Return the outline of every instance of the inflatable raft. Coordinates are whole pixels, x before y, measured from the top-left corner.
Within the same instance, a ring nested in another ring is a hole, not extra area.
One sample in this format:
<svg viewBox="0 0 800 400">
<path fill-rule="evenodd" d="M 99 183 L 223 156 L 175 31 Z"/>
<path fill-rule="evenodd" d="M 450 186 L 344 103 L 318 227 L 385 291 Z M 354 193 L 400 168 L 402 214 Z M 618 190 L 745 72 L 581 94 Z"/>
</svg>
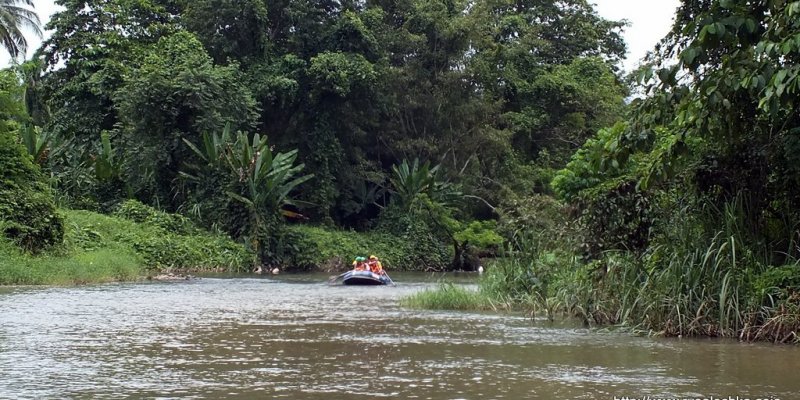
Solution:
<svg viewBox="0 0 800 400">
<path fill-rule="evenodd" d="M 394 284 L 387 274 L 378 274 L 368 271 L 359 271 L 353 270 L 347 272 L 342 275 L 342 283 L 345 285 L 383 285 Z"/>
</svg>

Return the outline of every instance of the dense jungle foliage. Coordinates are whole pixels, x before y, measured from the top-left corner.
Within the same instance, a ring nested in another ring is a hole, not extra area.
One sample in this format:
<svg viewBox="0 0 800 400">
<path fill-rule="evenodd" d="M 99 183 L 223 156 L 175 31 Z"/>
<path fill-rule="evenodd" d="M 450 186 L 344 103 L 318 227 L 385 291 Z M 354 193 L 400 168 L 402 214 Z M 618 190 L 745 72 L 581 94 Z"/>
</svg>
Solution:
<svg viewBox="0 0 800 400">
<path fill-rule="evenodd" d="M 488 268 L 479 300 L 451 287 L 432 295 L 446 304 L 449 292 L 461 307 L 525 304 L 551 315 L 559 310 L 582 317 L 588 324 L 626 324 L 653 334 L 730 336 L 786 342 L 797 340 L 800 327 L 800 129 L 797 102 L 800 83 L 800 0 L 684 0 L 676 11 L 673 28 L 638 70 L 625 77 L 618 65 L 626 50 L 620 33 L 625 23 L 601 19 L 587 0 L 353 0 L 58 0 L 63 9 L 46 26 L 54 32 L 31 60 L 2 73 L 0 165 L 18 172 L 5 174 L 0 199 L 5 238 L 34 253 L 60 243 L 64 221 L 54 207 L 111 214 L 137 221 L 138 207 L 161 213 L 162 232 L 193 234 L 185 226 L 230 236 L 260 263 L 303 269 L 346 265 L 355 252 L 385 254 L 389 269 L 440 270 Z M 18 204 L 43 210 L 34 221 Z M 18 196 L 31 197 L 31 202 L 8 202 Z"/>
<path fill-rule="evenodd" d="M 37 161 L 51 180 L 57 202 L 63 207 L 113 212 L 121 201 L 132 198 L 165 211 L 185 215 L 204 227 L 244 241 L 265 263 L 282 264 L 296 258 L 286 220 L 362 232 L 375 230 L 398 236 L 424 239 L 413 258 L 425 264 L 395 266 L 410 269 L 476 268 L 478 255 L 495 255 L 503 239 L 494 231 L 501 206 L 539 192 L 548 193 L 551 176 L 595 130 L 612 124 L 622 116 L 627 89 L 617 75 L 617 64 L 626 49 L 620 35 L 622 23 L 601 19 L 587 2 L 497 1 L 475 4 L 465 1 L 205 1 L 116 0 L 110 1 L 58 1 L 66 9 L 54 15 L 47 27 L 54 31 L 33 59 L 17 68 L 32 129 L 23 133 L 40 146 Z"/>
</svg>

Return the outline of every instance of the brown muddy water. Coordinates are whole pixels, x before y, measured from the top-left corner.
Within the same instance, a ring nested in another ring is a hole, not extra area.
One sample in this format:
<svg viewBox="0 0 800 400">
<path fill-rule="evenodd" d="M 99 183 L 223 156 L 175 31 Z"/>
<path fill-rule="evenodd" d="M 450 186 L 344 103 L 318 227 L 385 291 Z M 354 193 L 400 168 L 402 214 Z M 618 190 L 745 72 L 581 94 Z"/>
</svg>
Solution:
<svg viewBox="0 0 800 400">
<path fill-rule="evenodd" d="M 626 397 L 727 397 L 781 399 L 800 399 L 800 347 L 711 340 L 672 340 L 635 337 L 619 332 L 589 330 L 570 323 L 555 323 L 509 314 L 409 310 L 397 306 L 401 297 L 437 284 L 425 275 L 396 275 L 397 287 L 355 287 L 327 286 L 323 274 L 261 278 L 205 278 L 191 281 L 104 285 L 70 288 L 0 288 L 0 399 L 122 398 L 206 398 L 365 399 L 382 398 L 421 399 L 610 399 Z"/>
</svg>

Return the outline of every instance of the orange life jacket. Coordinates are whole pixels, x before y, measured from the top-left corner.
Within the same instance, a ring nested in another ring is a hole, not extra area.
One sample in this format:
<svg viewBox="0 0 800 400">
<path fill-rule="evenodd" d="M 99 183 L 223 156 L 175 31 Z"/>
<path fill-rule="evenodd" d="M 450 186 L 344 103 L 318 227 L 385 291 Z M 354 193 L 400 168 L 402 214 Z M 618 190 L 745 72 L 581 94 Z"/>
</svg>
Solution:
<svg viewBox="0 0 800 400">
<path fill-rule="evenodd" d="M 383 270 L 383 268 L 381 262 L 377 260 L 373 260 L 368 263 L 369 269 L 370 267 L 371 272 L 378 274 L 382 274 Z"/>
</svg>

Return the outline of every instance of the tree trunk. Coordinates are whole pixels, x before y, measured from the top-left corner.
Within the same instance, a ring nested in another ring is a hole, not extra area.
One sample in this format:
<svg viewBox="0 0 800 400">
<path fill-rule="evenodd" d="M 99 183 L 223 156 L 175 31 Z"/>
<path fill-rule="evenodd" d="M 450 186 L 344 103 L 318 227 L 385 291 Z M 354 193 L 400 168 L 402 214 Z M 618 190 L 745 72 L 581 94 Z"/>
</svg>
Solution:
<svg viewBox="0 0 800 400">
<path fill-rule="evenodd" d="M 454 257 L 451 263 L 450 270 L 455 271 L 476 271 L 480 264 L 480 260 L 468 244 L 467 241 L 462 244 L 455 240 L 453 240 L 454 252 Z"/>
</svg>

